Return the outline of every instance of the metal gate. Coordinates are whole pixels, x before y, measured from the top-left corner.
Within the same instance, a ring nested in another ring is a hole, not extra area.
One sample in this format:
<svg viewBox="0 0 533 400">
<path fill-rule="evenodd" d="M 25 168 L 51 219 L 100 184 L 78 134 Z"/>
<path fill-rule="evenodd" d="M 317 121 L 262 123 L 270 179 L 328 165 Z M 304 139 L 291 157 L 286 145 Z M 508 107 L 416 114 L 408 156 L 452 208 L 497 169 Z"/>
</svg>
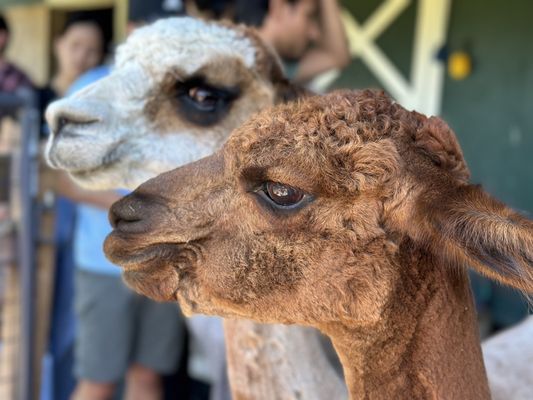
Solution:
<svg viewBox="0 0 533 400">
<path fill-rule="evenodd" d="M 0 94 L 0 113 L 5 123 L 6 115 L 14 122 L 10 124 L 3 123 L 1 133 L 4 145 L 7 141 L 9 146 L 2 148 L 0 172 L 1 178 L 0 206 L 5 210 L 0 227 L 0 326 L 0 398 L 8 400 L 15 399 L 28 400 L 37 397 L 39 363 L 42 355 L 35 352 L 38 341 L 38 320 L 36 314 L 37 293 L 36 286 L 40 214 L 38 205 L 39 147 L 39 114 L 34 105 L 32 94 L 22 95 Z"/>
</svg>

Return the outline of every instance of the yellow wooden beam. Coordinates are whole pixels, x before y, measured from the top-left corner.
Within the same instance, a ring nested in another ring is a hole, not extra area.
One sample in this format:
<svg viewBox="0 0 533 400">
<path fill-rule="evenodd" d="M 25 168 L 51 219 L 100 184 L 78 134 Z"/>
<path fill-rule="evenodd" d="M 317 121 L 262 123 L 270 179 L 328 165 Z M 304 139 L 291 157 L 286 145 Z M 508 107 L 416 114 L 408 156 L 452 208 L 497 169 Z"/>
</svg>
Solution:
<svg viewBox="0 0 533 400">
<path fill-rule="evenodd" d="M 117 44 L 123 41 L 126 37 L 126 30 L 128 18 L 128 0 L 115 0 L 113 28 L 114 32 L 114 37 L 113 39 L 116 45 Z"/>
<path fill-rule="evenodd" d="M 115 6 L 115 0 L 44 0 L 44 4 L 52 8 L 79 9 L 90 9 L 109 8 Z"/>
</svg>

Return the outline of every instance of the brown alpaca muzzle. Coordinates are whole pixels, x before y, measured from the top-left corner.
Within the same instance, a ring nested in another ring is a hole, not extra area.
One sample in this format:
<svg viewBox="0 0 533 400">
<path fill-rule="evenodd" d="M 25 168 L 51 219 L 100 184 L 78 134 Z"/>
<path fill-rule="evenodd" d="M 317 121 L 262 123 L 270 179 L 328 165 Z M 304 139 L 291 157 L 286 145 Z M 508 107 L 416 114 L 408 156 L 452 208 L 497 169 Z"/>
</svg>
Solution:
<svg viewBox="0 0 533 400">
<path fill-rule="evenodd" d="M 198 276 L 205 273 L 205 251 L 218 239 L 211 234 L 217 217 L 227 204 L 219 198 L 225 193 L 219 189 L 216 181 L 204 186 L 198 185 L 198 178 L 211 176 L 221 170 L 222 158 L 209 158 L 160 175 L 142 184 L 132 193 L 115 203 L 110 209 L 109 219 L 113 229 L 104 242 L 104 251 L 109 260 L 123 268 L 125 281 L 135 290 L 149 297 L 159 300 L 175 300 L 178 294 L 183 297 L 182 303 L 197 297 L 190 288 L 195 287 Z"/>
<path fill-rule="evenodd" d="M 167 210 L 156 201 L 151 201 L 144 196 L 135 192 L 114 203 L 109 212 L 109 220 L 113 230 L 104 241 L 104 250 L 108 259 L 126 269 L 133 269 L 138 270 L 148 268 L 151 259 L 157 256 L 161 256 L 161 248 L 165 246 L 167 253 L 172 244 L 165 242 L 165 238 L 160 234 L 164 227 L 160 227 L 158 220 L 164 219 L 168 214 Z"/>
<path fill-rule="evenodd" d="M 154 214 L 149 210 L 154 206 L 146 207 L 146 201 L 135 193 L 126 196 L 113 204 L 109 212 L 109 221 L 114 230 L 121 233 L 132 234 L 145 234 L 149 229 L 147 222 L 150 216 L 149 214 Z"/>
<path fill-rule="evenodd" d="M 164 221 L 172 220 L 170 212 L 156 200 L 135 192 L 116 202 L 111 208 L 109 214 L 109 219 L 114 230 L 109 234 L 104 243 L 104 252 L 109 260 L 123 268 L 123 279 L 132 289 L 141 294 L 158 301 L 176 301 L 176 295 L 180 283 L 193 267 L 197 260 L 196 252 L 191 250 L 192 245 L 183 243 L 166 233 Z"/>
</svg>

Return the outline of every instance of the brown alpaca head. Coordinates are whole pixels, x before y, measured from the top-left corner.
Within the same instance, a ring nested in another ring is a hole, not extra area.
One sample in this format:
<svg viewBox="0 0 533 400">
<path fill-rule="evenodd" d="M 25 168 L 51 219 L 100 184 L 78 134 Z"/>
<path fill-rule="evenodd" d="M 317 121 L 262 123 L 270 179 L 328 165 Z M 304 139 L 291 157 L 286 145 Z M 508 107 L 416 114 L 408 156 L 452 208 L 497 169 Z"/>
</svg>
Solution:
<svg viewBox="0 0 533 400">
<path fill-rule="evenodd" d="M 115 263 L 123 266 L 125 280 L 139 292 L 157 299 L 179 300 L 185 311 L 244 317 L 264 321 L 308 324 L 320 327 L 336 320 L 352 326 L 366 326 L 378 320 L 389 301 L 405 282 L 406 276 L 427 274 L 409 265 L 449 269 L 451 277 L 461 267 L 467 265 L 496 280 L 527 291 L 533 291 L 533 224 L 489 196 L 479 187 L 468 183 L 469 174 L 454 134 L 443 121 L 407 111 L 380 92 L 369 91 L 355 92 L 344 91 L 321 97 L 317 96 L 264 111 L 234 132 L 222 150 L 209 157 L 152 179 L 113 206 L 109 217 L 115 229 L 105 243 L 106 254 Z"/>
</svg>

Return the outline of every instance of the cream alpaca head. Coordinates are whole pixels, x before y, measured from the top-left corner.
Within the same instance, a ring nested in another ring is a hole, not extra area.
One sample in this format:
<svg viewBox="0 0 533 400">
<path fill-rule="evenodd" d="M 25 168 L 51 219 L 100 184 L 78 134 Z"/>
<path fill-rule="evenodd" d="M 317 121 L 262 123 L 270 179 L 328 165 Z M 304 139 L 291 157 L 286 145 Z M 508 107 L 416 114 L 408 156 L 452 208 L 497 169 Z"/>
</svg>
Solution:
<svg viewBox="0 0 533 400">
<path fill-rule="evenodd" d="M 243 122 L 253 113 L 279 100 L 284 100 L 293 95 L 291 87 L 284 78 L 279 61 L 273 52 L 262 43 L 253 30 L 244 27 L 209 23 L 187 17 L 162 20 L 134 32 L 123 45 L 118 48 L 116 63 L 110 75 L 67 98 L 52 103 L 45 114 L 52 131 L 46 147 L 46 158 L 52 167 L 66 170 L 81 185 L 92 189 L 133 188 L 153 176 L 208 155 L 220 147 L 232 130 Z"/>
</svg>

